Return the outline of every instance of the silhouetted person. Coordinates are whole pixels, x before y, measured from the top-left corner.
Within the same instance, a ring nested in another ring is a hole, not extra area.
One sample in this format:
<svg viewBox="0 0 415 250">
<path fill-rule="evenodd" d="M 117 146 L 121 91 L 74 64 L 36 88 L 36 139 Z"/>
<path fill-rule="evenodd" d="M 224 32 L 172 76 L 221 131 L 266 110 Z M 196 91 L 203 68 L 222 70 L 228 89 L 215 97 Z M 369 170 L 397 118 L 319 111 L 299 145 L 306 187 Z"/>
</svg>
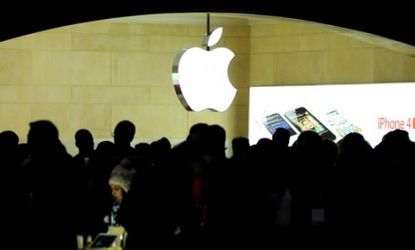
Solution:
<svg viewBox="0 0 415 250">
<path fill-rule="evenodd" d="M 8 228 L 4 237 L 8 241 L 13 243 L 19 240 L 19 235 L 15 233 L 22 229 L 21 228 L 25 226 L 22 214 L 25 212 L 23 208 L 25 202 L 23 198 L 24 194 L 23 185 L 21 178 L 20 167 L 20 163 L 22 162 L 22 158 L 19 154 L 18 149 L 18 144 L 19 138 L 15 132 L 8 130 L 0 133 L 0 163 L 3 180 L 0 183 L 0 188 L 5 191 L 2 196 L 2 206 L 1 211 L 3 215 L 3 224 L 5 228 Z"/>
<path fill-rule="evenodd" d="M 126 157 L 133 156 L 134 154 L 134 149 L 135 148 L 131 147 L 131 143 L 134 138 L 135 132 L 135 125 L 131 122 L 127 120 L 124 120 L 119 122 L 116 126 L 114 130 L 114 137 L 115 155 L 121 157 L 121 158 Z"/>
<path fill-rule="evenodd" d="M 357 133 L 348 133 L 342 140 L 338 142 L 339 148 L 339 154 L 336 166 L 337 176 L 334 177 L 331 189 L 333 192 L 330 198 L 330 225 L 334 230 L 347 233 L 351 239 L 355 239 L 355 236 L 364 235 L 369 231 L 373 232 L 377 227 L 377 223 L 381 223 L 380 212 L 378 205 L 379 183 L 379 169 L 374 164 L 374 152 L 372 148 L 361 134 Z"/>
<path fill-rule="evenodd" d="M 117 218 L 117 222 L 121 224 L 129 234 L 126 240 L 126 247 L 129 249 L 137 249 L 150 246 L 157 248 L 159 246 L 172 243 L 174 229 L 170 224 L 170 220 L 169 216 L 173 200 L 171 200 L 171 188 L 166 183 L 167 178 L 162 175 L 162 170 L 163 158 L 158 158 L 160 152 L 151 152 L 158 145 L 152 144 L 149 157 L 145 156 L 131 158 L 131 168 L 135 168 L 135 173 L 132 180 L 130 189 L 125 188 L 121 205 Z M 110 178 L 110 184 L 117 184 L 114 174 L 117 168 L 121 169 L 118 165 Z M 124 169 L 122 172 L 126 173 L 132 171 Z M 111 185 L 114 193 L 116 186 Z M 127 178 L 127 173 L 122 175 Z M 126 159 L 124 157 L 122 164 Z"/>
<path fill-rule="evenodd" d="M 92 155 L 94 150 L 94 142 L 93 137 L 90 131 L 86 129 L 79 129 L 75 134 L 75 144 L 79 151 L 78 155 L 84 157 L 88 157 Z"/>
<path fill-rule="evenodd" d="M 290 138 L 290 132 L 284 128 L 280 127 L 275 130 L 272 136 L 272 140 L 274 143 L 274 148 L 275 163 L 271 173 L 274 179 L 271 184 L 273 189 L 272 200 L 272 205 L 274 210 L 276 211 L 275 224 L 280 225 L 284 225 L 289 224 L 290 218 L 290 214 L 289 209 L 291 204 L 290 203 L 288 187 L 289 183 L 289 172 L 291 161 L 291 154 L 289 146 Z"/>
<path fill-rule="evenodd" d="M 226 133 L 223 127 L 216 124 L 209 125 L 205 133 L 201 135 L 200 148 L 200 154 L 201 158 L 199 162 L 200 166 L 199 172 L 195 176 L 193 188 L 196 203 L 199 211 L 197 220 L 202 227 L 203 232 L 203 236 L 206 240 L 204 244 L 209 243 L 216 243 L 220 241 L 218 237 L 222 238 L 224 231 L 229 233 L 230 225 L 229 217 L 233 209 L 231 195 L 231 191 L 229 188 L 229 184 L 231 185 L 232 172 L 230 166 L 230 162 L 225 155 L 225 149 Z"/>
<path fill-rule="evenodd" d="M 26 240 L 19 242 L 30 244 L 30 248 L 49 249 L 69 249 L 73 250 L 77 249 L 75 233 L 75 223 L 78 212 L 79 205 L 77 201 L 78 194 L 78 190 L 75 184 L 79 182 L 79 178 L 73 170 L 73 165 L 72 158 L 66 151 L 58 137 L 58 130 L 52 122 L 45 120 L 31 122 L 27 140 L 30 156 L 30 161 L 25 168 L 25 175 L 27 187 L 28 207 L 28 225 L 26 235 L 21 238 Z M 16 248 L 21 248 L 17 244 Z"/>
<path fill-rule="evenodd" d="M 409 138 L 408 132 L 403 130 L 394 130 L 385 134 L 380 144 L 375 147 L 377 159 L 377 168 L 382 171 L 381 182 L 383 187 L 380 191 L 382 195 L 380 198 L 382 206 L 381 208 L 382 214 L 383 228 L 389 235 L 394 234 L 406 235 L 407 228 L 413 226 L 415 222 L 414 189 L 415 191 L 414 179 L 415 173 L 413 161 L 415 153 L 415 144 Z"/>
<path fill-rule="evenodd" d="M 185 141 L 182 142 L 173 148 L 171 154 L 171 161 L 170 168 L 172 169 L 171 180 L 172 180 L 170 189 L 173 193 L 174 200 L 173 217 L 177 230 L 179 241 L 187 243 L 197 242 L 200 237 L 201 232 L 200 215 L 200 207 L 197 200 L 198 200 L 200 195 L 199 191 L 200 183 L 197 179 L 201 172 L 201 168 L 200 164 L 201 158 L 201 146 L 203 138 L 205 138 L 210 125 L 203 123 L 197 123 L 190 128 L 189 133 Z"/>
<path fill-rule="evenodd" d="M 171 149 L 171 144 L 169 140 L 165 137 L 162 137 L 162 138 L 158 140 L 153 142 L 150 144 L 152 153 L 152 155 L 153 153 L 155 158 L 160 158 L 164 155 L 169 153 Z"/>
<path fill-rule="evenodd" d="M 151 147 L 149 143 L 142 142 L 137 144 L 136 143 L 134 150 L 135 148 L 135 156 L 139 158 L 143 158 L 146 159 L 150 158 L 151 151 Z"/>
<path fill-rule="evenodd" d="M 90 131 L 86 129 L 78 129 L 75 134 L 75 144 L 78 149 L 78 154 L 74 156 L 74 162 L 75 168 L 79 173 L 81 177 L 81 182 L 78 184 L 81 191 L 80 198 L 83 205 L 78 220 L 78 225 L 77 234 L 84 236 L 84 240 L 87 240 L 88 235 L 91 236 L 95 236 L 99 230 L 95 230 L 96 226 L 93 218 L 97 215 L 94 207 L 96 203 L 93 196 L 94 196 L 92 188 L 93 182 L 93 178 L 91 175 L 92 169 L 91 162 L 91 158 L 94 157 L 94 142 L 93 137 Z"/>
<path fill-rule="evenodd" d="M 19 139 L 16 133 L 10 130 L 8 130 L 0 133 L 0 145 L 1 153 L 10 149 L 12 151 L 17 148 L 17 147 L 19 140 Z"/>
<path fill-rule="evenodd" d="M 119 157 L 114 157 L 114 143 L 110 141 L 101 141 L 97 146 L 95 152 L 90 158 L 88 172 L 88 183 L 86 191 L 88 196 L 85 206 L 83 206 L 84 211 L 86 214 L 84 231 L 82 232 L 85 236 L 90 235 L 94 238 L 98 233 L 107 231 L 111 220 L 104 221 L 104 217 L 110 218 L 110 214 L 113 203 L 113 199 L 110 186 L 108 184 L 108 180 L 113 169 L 120 161 Z"/>
<path fill-rule="evenodd" d="M 290 134 L 288 130 L 280 127 L 281 128 L 277 128 L 272 136 L 272 141 L 273 141 L 279 146 L 277 147 L 287 148 L 289 144 Z"/>
<path fill-rule="evenodd" d="M 113 142 L 109 141 L 102 141 L 98 143 L 96 149 L 96 154 L 100 155 L 101 156 L 110 156 L 114 155 L 115 147 Z"/>
<path fill-rule="evenodd" d="M 263 241 L 268 237 L 272 226 L 274 222 L 276 213 L 275 209 L 273 196 L 277 192 L 277 187 L 282 184 L 278 180 L 277 175 L 279 166 L 276 161 L 275 143 L 270 139 L 266 138 L 261 138 L 256 144 L 251 146 L 246 163 L 234 170 L 236 176 L 238 176 L 239 188 L 235 193 L 237 201 L 235 213 L 244 218 L 237 222 L 237 232 L 243 236 L 243 240 L 251 240 L 259 238 Z"/>
<path fill-rule="evenodd" d="M 16 133 L 12 131 L 8 130 L 9 131 L 4 131 L 0 133 L 0 162 L 3 173 L 7 176 L 14 176 L 16 172 L 21 159 L 19 159 L 18 150 L 18 145 L 19 139 Z M 12 174 L 14 175 L 9 175 Z"/>
<path fill-rule="evenodd" d="M 325 164 L 323 146 L 322 140 L 319 134 L 312 131 L 304 131 L 299 136 L 293 146 L 292 161 L 292 169 L 289 187 L 292 198 L 292 222 L 296 230 L 300 231 L 309 231 L 315 229 L 313 226 L 319 223 L 323 223 L 325 215 L 325 207 L 327 179 L 328 171 Z"/>
<path fill-rule="evenodd" d="M 248 138 L 244 137 L 237 137 L 232 140 L 232 151 L 233 153 L 232 158 L 238 158 L 242 157 L 248 153 L 249 147 L 250 147 Z"/>
</svg>

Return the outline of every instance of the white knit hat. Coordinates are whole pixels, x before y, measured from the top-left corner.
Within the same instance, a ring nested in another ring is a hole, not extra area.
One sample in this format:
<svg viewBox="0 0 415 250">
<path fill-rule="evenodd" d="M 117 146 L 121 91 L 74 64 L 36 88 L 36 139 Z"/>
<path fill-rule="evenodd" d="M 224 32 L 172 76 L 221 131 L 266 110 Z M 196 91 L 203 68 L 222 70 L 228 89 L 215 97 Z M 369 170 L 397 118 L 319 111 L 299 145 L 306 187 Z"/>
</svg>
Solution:
<svg viewBox="0 0 415 250">
<path fill-rule="evenodd" d="M 128 158 L 124 158 L 119 164 L 115 166 L 111 173 L 109 180 L 109 184 L 118 185 L 126 192 L 128 192 L 131 186 L 132 179 L 134 174 L 135 174 L 135 169 L 134 169 L 130 166 L 130 162 Z"/>
</svg>

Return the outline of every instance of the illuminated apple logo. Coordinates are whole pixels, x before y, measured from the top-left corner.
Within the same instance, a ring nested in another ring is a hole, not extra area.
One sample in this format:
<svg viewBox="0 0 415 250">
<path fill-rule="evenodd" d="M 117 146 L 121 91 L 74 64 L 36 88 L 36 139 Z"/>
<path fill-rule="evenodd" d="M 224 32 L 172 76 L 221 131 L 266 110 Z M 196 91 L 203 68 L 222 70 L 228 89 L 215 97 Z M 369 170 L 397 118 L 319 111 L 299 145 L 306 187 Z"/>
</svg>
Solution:
<svg viewBox="0 0 415 250">
<path fill-rule="evenodd" d="M 183 50 L 178 53 L 173 64 L 173 71 L 172 75 L 175 91 L 184 107 L 190 111 L 199 111 L 204 109 L 208 109 L 221 112 L 226 110 L 232 102 L 236 94 L 236 90 L 231 83 L 228 76 L 228 68 L 234 54 L 230 49 L 224 48 L 217 48 L 209 51 L 209 47 L 215 45 L 219 40 L 222 34 L 222 27 L 216 29 L 210 34 L 206 35 L 204 39 L 203 46 L 207 46 L 207 50 L 197 47 Z"/>
</svg>

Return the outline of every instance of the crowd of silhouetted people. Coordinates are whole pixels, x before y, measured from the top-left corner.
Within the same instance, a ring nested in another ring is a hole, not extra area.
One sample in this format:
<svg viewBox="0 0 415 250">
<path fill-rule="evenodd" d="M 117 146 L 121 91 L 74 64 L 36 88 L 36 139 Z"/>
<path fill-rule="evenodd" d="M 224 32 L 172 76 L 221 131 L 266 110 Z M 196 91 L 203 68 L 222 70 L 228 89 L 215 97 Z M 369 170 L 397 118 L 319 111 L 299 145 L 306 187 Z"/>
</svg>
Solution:
<svg viewBox="0 0 415 250">
<path fill-rule="evenodd" d="M 407 130 L 393 130 L 384 135 L 381 143 L 372 148 L 360 133 L 349 133 L 337 143 L 322 139 L 320 135 L 311 131 L 302 132 L 291 147 L 289 131 L 278 128 L 271 139 L 263 138 L 253 145 L 244 137 L 232 138 L 232 158 L 225 155 L 226 132 L 221 126 L 199 123 L 192 126 L 186 139 L 174 147 L 165 136 L 151 143 L 141 143 L 131 146 L 136 131 L 134 124 L 126 120 L 119 122 L 114 129 L 114 140 L 99 142 L 95 149 L 93 136 L 86 128 L 76 131 L 75 139 L 79 154 L 70 156 L 60 141 L 58 130 L 52 122 L 45 120 L 31 122 L 26 143 L 19 143 L 19 137 L 12 131 L 0 132 L 0 159 L 2 171 L 3 199 L 3 216 L 8 233 L 7 237 L 16 249 L 76 249 L 76 235 L 95 236 L 101 232 L 106 232 L 109 225 L 122 225 L 127 232 L 126 249 L 130 250 L 151 248 L 156 249 L 167 244 L 174 246 L 217 246 L 225 241 L 229 243 L 257 240 L 280 242 L 307 234 L 322 237 L 329 236 L 352 239 L 371 232 L 380 235 L 405 234 L 414 224 L 414 168 L 415 144 L 410 140 Z"/>
</svg>

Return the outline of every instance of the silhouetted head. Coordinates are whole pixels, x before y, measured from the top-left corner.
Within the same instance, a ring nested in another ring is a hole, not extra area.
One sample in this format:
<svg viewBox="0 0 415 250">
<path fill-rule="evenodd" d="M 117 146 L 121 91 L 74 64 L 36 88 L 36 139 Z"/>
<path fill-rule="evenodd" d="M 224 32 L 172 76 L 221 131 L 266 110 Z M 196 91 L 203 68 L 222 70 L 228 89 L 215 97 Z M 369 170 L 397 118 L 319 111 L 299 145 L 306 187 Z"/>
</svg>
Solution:
<svg viewBox="0 0 415 250">
<path fill-rule="evenodd" d="M 273 144 L 271 139 L 267 138 L 263 137 L 265 138 L 261 138 L 257 141 L 256 145 L 260 146 L 261 147 L 263 146 L 267 147 L 272 145 Z"/>
<path fill-rule="evenodd" d="M 287 129 L 283 128 L 279 127 L 281 128 L 277 128 L 272 136 L 272 140 L 279 145 L 286 147 L 288 147 L 289 143 L 290 135 L 289 131 Z"/>
<path fill-rule="evenodd" d="M 196 123 L 190 128 L 189 133 L 186 140 L 187 141 L 191 143 L 197 143 L 200 139 L 203 133 L 204 135 L 208 129 L 209 125 L 205 123 Z"/>
<path fill-rule="evenodd" d="M 162 137 L 162 138 L 158 140 L 153 142 L 150 144 L 152 153 L 156 155 L 164 155 L 168 153 L 171 149 L 171 144 L 169 140 L 165 137 Z"/>
<path fill-rule="evenodd" d="M 225 149 L 226 133 L 223 127 L 219 126 L 221 125 L 214 124 L 209 126 L 206 134 L 202 136 L 201 143 L 201 148 L 200 146 L 201 153 L 215 157 L 224 157 L 225 155 Z"/>
<path fill-rule="evenodd" d="M 80 153 L 85 153 L 92 152 L 94 147 L 94 144 L 93 137 L 89 130 L 85 129 L 79 129 L 75 134 L 75 144 L 77 148 L 78 148 Z"/>
<path fill-rule="evenodd" d="M 202 142 L 206 136 L 209 126 L 208 124 L 204 123 L 196 123 L 190 128 L 189 133 L 186 139 L 185 144 L 188 148 L 190 154 L 191 152 L 192 156 L 192 157 L 196 157 L 200 154 L 201 150 L 201 146 Z"/>
<path fill-rule="evenodd" d="M 103 141 L 99 142 L 96 148 L 96 154 L 102 156 L 106 156 L 113 155 L 114 153 L 114 143 L 110 141 Z"/>
<path fill-rule="evenodd" d="M 214 124 L 209 126 L 209 131 L 208 129 L 209 138 L 216 144 L 214 145 L 221 146 L 219 147 L 223 150 L 225 149 L 226 133 L 225 129 L 221 126 L 217 124 Z"/>
<path fill-rule="evenodd" d="M 58 130 L 54 124 L 50 121 L 46 120 L 35 121 L 30 123 L 30 129 L 28 134 L 27 141 L 28 146 L 31 153 L 36 152 L 45 151 L 49 151 L 58 147 L 61 146 L 58 136 L 59 136 Z"/>
<path fill-rule="evenodd" d="M 371 147 L 360 133 L 356 133 L 355 132 L 347 134 L 338 144 L 339 146 L 339 153 L 343 154 L 364 153 L 365 153 L 372 148 Z"/>
<path fill-rule="evenodd" d="M 130 144 L 134 137 L 135 133 L 135 125 L 131 122 L 127 120 L 124 120 L 119 122 L 116 126 L 114 130 L 114 144 L 117 146 L 130 146 Z"/>
<path fill-rule="evenodd" d="M 233 157 L 237 157 L 241 156 L 246 155 L 249 150 L 250 146 L 248 138 L 242 137 L 237 137 L 232 140 L 232 145 Z"/>
<path fill-rule="evenodd" d="M 295 151 L 300 152 L 310 153 L 312 154 L 316 151 L 320 150 L 322 146 L 322 140 L 320 135 L 313 131 L 309 130 L 301 133 L 294 144 L 294 147 Z"/>
<path fill-rule="evenodd" d="M 401 143 L 405 144 L 409 142 L 410 142 L 409 134 L 408 132 L 404 130 L 397 129 L 392 131 L 391 131 L 384 135 L 382 139 L 382 141 L 389 142 L 387 143 L 397 144 Z"/>
<path fill-rule="evenodd" d="M 157 144 L 161 145 L 159 146 L 167 150 L 171 149 L 171 144 L 169 140 L 165 137 L 160 138 L 157 142 Z"/>
<path fill-rule="evenodd" d="M 8 151 L 12 150 L 16 150 L 18 145 L 19 140 L 18 135 L 14 132 L 10 130 L 8 130 L 0 133 L 0 149 L 1 151 L 5 150 Z"/>
<path fill-rule="evenodd" d="M 151 147 L 149 143 L 142 142 L 135 145 L 135 152 L 136 156 L 141 157 L 150 157 Z"/>
</svg>

